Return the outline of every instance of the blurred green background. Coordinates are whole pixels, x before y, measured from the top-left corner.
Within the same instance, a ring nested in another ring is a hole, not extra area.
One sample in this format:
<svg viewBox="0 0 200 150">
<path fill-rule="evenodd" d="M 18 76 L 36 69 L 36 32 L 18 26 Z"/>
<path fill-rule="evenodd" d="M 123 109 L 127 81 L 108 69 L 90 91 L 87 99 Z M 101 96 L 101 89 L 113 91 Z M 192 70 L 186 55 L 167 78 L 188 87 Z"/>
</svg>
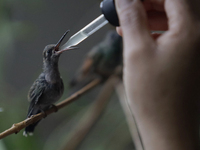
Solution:
<svg viewBox="0 0 200 150">
<path fill-rule="evenodd" d="M 100 1 L 96 0 L 38 0 L 31 1 L 23 0 L 0 0 L 0 117 L 1 121 L 0 126 L 0 133 L 13 125 L 11 124 L 24 120 L 26 116 L 28 106 L 27 95 L 29 88 L 42 70 L 42 52 L 44 47 L 49 44 L 55 44 L 65 31 L 71 29 L 68 38 L 101 14 L 99 7 Z M 95 95 L 99 92 L 100 88 L 99 86 L 76 101 L 58 112 L 44 119 L 36 128 L 34 136 L 26 138 L 22 135 L 23 131 L 9 136 L 0 141 L 0 150 L 59 150 L 67 141 L 73 128 L 82 117 L 84 113 L 95 98 Z M 78 148 L 82 150 L 132 150 L 134 147 L 121 106 L 115 93 L 98 121 Z M 65 52 L 61 57 L 59 63 L 60 72 L 65 84 L 65 92 L 61 100 L 65 99 L 70 91 L 68 83 L 83 60 L 86 53 L 95 45 L 102 40 L 108 30 L 113 29 L 111 26 L 107 25 L 106 26 L 77 46 L 81 49 Z"/>
</svg>

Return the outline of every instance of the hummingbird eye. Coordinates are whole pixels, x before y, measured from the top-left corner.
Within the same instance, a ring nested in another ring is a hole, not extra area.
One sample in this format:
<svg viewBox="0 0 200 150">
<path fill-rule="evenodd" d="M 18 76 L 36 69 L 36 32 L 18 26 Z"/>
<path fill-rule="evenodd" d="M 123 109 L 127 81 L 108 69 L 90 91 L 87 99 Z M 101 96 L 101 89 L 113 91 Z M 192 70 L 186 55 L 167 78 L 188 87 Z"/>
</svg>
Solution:
<svg viewBox="0 0 200 150">
<path fill-rule="evenodd" d="M 47 45 L 44 50 L 43 53 L 43 57 L 46 59 L 50 59 L 54 54 L 53 55 L 54 51 L 54 47 L 51 45 Z"/>
<path fill-rule="evenodd" d="M 51 56 L 52 52 L 52 50 L 50 48 L 46 53 L 47 58 L 49 56 Z"/>
</svg>

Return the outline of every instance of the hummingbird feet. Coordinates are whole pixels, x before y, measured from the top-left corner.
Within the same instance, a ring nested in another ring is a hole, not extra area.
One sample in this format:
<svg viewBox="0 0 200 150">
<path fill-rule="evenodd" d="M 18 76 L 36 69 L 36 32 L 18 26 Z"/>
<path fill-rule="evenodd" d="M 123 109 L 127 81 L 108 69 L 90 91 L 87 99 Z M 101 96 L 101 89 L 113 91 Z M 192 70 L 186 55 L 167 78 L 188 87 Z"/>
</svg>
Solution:
<svg viewBox="0 0 200 150">
<path fill-rule="evenodd" d="M 46 112 L 39 106 L 39 108 L 41 112 L 44 116 L 43 118 L 46 118 L 47 116 Z"/>
<path fill-rule="evenodd" d="M 46 118 L 47 116 L 46 112 L 45 111 L 41 109 L 42 114 L 43 112 L 44 117 L 42 118 Z"/>
<path fill-rule="evenodd" d="M 57 112 L 58 110 L 57 106 L 56 106 L 53 104 L 51 104 L 51 108 L 54 108 L 55 111 L 53 112 Z"/>
</svg>

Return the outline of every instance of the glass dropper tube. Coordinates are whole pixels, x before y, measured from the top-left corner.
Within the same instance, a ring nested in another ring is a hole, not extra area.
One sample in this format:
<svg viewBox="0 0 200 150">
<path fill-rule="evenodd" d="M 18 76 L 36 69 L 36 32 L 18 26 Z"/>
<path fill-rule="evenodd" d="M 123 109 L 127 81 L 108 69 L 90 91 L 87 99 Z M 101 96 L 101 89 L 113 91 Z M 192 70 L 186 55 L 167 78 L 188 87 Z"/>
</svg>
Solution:
<svg viewBox="0 0 200 150">
<path fill-rule="evenodd" d="M 105 18 L 103 14 L 101 15 L 97 18 L 94 20 L 89 24 L 75 34 L 61 47 L 61 49 L 65 49 L 71 47 L 71 46 L 75 46 L 77 45 L 85 39 L 94 33 L 108 23 L 108 22 Z"/>
</svg>

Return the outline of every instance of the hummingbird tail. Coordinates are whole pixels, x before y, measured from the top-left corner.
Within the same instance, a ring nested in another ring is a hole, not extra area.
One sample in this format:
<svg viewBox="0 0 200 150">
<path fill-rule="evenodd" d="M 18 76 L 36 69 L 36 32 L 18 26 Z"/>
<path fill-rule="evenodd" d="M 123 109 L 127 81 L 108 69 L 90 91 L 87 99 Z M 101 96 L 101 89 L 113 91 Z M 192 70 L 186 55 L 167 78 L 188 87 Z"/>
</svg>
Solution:
<svg viewBox="0 0 200 150">
<path fill-rule="evenodd" d="M 33 132 L 36 126 L 40 121 L 39 119 L 39 121 L 30 125 L 26 127 L 24 132 L 23 133 L 24 136 L 27 137 L 27 135 L 32 136 L 33 134 Z M 33 108 L 29 108 L 29 112 L 27 116 L 27 118 L 32 117 L 30 116 L 35 115 L 41 112 L 42 111 L 38 108 L 37 108 L 31 107 Z"/>
<path fill-rule="evenodd" d="M 24 136 L 27 137 L 27 135 L 32 136 L 33 134 L 33 132 L 35 128 L 40 121 L 37 122 L 32 124 L 26 127 L 24 132 L 23 133 Z"/>
</svg>

